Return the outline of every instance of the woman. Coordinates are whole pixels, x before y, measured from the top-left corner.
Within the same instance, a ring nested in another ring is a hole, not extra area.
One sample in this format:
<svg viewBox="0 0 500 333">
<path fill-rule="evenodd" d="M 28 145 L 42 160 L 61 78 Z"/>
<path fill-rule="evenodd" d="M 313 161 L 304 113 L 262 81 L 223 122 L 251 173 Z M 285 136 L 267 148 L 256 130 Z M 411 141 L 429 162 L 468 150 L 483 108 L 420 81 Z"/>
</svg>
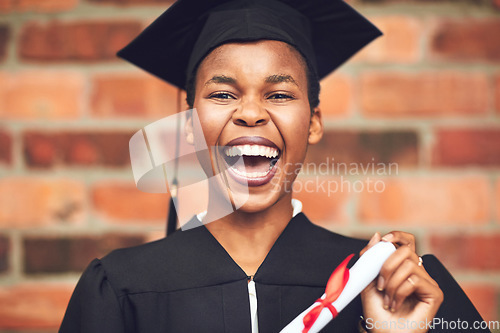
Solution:
<svg viewBox="0 0 500 333">
<path fill-rule="evenodd" d="M 308 145 L 320 141 L 323 131 L 320 111 L 318 107 L 319 80 L 381 33 L 342 1 L 207 1 L 179 0 L 118 55 L 188 92 L 187 103 L 196 111 L 201 129 L 189 118 L 185 136 L 194 145 L 202 132 L 207 147 L 212 147 L 208 166 L 219 176 L 227 170 L 227 177 L 218 176 L 210 188 L 210 199 L 207 212 L 192 219 L 190 223 L 199 227 L 177 232 L 165 239 L 134 248 L 115 251 L 102 259 L 93 261 L 80 279 L 59 332 L 278 332 L 322 294 L 331 272 L 350 253 L 361 253 L 381 239 L 376 233 L 369 243 L 330 232 L 312 224 L 301 211 L 301 204 L 293 199 L 288 185 L 295 180 L 297 168 L 304 160 Z M 415 252 L 415 241 L 413 235 L 395 231 L 382 237 L 398 246 L 396 252 L 386 261 L 378 278 L 325 328 L 323 332 L 380 332 L 397 331 L 428 332 L 432 318 L 472 322 L 481 318 L 456 282 L 433 256 L 425 256 L 422 261 Z M 239 185 L 246 185 L 249 196 L 238 210 L 222 218 L 216 217 L 220 194 L 228 189 L 237 201 Z M 387 324 L 402 321 L 402 326 L 386 328 Z M 243 158 L 243 166 L 234 164 L 233 158 Z"/>
</svg>

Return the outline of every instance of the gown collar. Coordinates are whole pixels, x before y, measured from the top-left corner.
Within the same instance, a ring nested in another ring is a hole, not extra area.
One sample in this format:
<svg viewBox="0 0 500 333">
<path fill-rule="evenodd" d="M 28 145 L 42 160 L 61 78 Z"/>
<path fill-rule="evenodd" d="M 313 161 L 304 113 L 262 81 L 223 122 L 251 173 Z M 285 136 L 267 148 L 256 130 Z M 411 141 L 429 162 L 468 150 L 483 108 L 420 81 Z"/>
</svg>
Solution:
<svg viewBox="0 0 500 333">
<path fill-rule="evenodd" d="M 329 231 L 311 223 L 304 213 L 295 211 L 301 208 L 300 201 L 296 201 L 294 208 L 295 214 L 277 239 L 253 278 L 256 283 L 276 285 L 295 285 L 325 287 L 331 272 L 351 253 L 357 254 L 365 245 L 366 241 L 343 236 Z M 180 236 L 182 234 L 196 236 L 197 240 L 188 241 L 198 249 L 196 251 L 205 252 L 209 251 L 212 255 L 217 257 L 217 261 L 220 265 L 213 273 L 220 269 L 232 273 L 225 276 L 231 280 L 248 278 L 241 268 L 231 257 L 224 248 L 200 221 L 196 216 L 189 223 L 198 224 L 198 228 L 173 234 Z M 221 275 L 221 280 L 226 279 Z"/>
</svg>

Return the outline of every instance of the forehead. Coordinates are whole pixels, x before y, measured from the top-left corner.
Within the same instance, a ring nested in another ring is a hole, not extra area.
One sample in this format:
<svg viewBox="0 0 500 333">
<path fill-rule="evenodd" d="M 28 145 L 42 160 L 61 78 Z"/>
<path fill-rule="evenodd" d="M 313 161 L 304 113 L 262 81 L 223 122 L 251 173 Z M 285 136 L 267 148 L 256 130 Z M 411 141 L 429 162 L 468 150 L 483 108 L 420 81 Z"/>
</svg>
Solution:
<svg viewBox="0 0 500 333">
<path fill-rule="evenodd" d="M 259 40 L 261 41 L 227 43 L 218 47 L 208 54 L 201 63 L 198 72 L 207 72 L 236 69 L 241 72 L 247 71 L 251 74 L 256 74 L 261 70 L 264 72 L 274 71 L 281 72 L 285 71 L 300 72 L 295 75 L 305 75 L 307 69 L 306 63 L 300 53 L 292 46 L 284 42 L 271 40 Z"/>
</svg>

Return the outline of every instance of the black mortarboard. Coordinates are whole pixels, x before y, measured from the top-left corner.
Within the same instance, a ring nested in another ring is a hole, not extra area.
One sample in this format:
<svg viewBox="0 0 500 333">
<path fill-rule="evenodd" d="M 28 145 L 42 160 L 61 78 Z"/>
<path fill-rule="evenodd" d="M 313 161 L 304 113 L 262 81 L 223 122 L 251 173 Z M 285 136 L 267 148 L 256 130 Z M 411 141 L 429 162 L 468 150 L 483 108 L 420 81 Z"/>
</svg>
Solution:
<svg viewBox="0 0 500 333">
<path fill-rule="evenodd" d="M 303 55 L 311 69 L 315 71 L 320 79 L 327 75 L 363 47 L 381 34 L 377 28 L 343 1 L 339 0 L 178 0 L 149 26 L 135 39 L 118 53 L 120 57 L 180 88 L 185 89 L 187 78 L 207 54 L 218 46 L 231 41 L 248 41 L 266 39 L 282 41 L 292 45 Z"/>
</svg>

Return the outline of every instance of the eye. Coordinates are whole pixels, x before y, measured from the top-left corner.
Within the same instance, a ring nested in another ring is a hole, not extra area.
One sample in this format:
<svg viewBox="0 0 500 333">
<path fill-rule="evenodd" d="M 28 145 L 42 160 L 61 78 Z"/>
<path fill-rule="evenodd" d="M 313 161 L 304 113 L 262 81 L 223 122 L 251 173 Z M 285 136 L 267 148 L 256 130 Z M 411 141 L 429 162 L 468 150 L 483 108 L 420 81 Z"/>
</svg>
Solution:
<svg viewBox="0 0 500 333">
<path fill-rule="evenodd" d="M 274 93 L 268 97 L 268 99 L 278 101 L 285 101 L 295 99 L 292 95 L 284 93 Z"/>
<path fill-rule="evenodd" d="M 225 92 L 216 92 L 218 93 L 214 93 L 209 96 L 210 99 L 224 100 L 235 99 L 235 98 L 232 94 Z"/>
</svg>

